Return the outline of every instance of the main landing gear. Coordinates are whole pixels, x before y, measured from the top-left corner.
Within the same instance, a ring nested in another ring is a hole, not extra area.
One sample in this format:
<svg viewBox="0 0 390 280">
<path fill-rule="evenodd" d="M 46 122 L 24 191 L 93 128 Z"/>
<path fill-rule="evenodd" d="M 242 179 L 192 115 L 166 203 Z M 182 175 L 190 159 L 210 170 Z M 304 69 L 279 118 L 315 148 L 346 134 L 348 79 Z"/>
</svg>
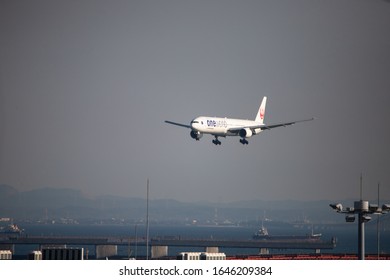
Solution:
<svg viewBox="0 0 390 280">
<path fill-rule="evenodd" d="M 217 145 L 221 145 L 221 141 L 219 141 L 217 136 L 216 135 L 214 140 L 212 140 L 213 145 L 214 144 Z"/>
<path fill-rule="evenodd" d="M 244 145 L 248 145 L 249 142 L 244 138 L 239 140 L 241 144 L 242 143 Z"/>
</svg>

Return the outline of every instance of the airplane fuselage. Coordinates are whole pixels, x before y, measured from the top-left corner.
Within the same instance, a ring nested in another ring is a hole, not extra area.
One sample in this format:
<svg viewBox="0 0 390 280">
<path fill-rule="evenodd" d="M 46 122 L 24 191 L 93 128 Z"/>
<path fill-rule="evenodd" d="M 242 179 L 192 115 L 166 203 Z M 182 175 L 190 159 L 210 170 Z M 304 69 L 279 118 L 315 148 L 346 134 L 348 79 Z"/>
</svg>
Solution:
<svg viewBox="0 0 390 280">
<path fill-rule="evenodd" d="M 252 120 L 238 119 L 214 117 L 201 116 L 196 118 L 192 121 L 190 125 L 192 130 L 197 131 L 201 133 L 207 134 L 211 134 L 215 136 L 225 137 L 228 136 L 238 136 L 240 131 L 232 131 L 232 129 L 238 127 L 243 126 L 247 127 L 259 125 L 261 124 Z M 257 128 L 252 130 L 254 136 L 255 135 L 261 132 L 261 128 Z"/>
</svg>

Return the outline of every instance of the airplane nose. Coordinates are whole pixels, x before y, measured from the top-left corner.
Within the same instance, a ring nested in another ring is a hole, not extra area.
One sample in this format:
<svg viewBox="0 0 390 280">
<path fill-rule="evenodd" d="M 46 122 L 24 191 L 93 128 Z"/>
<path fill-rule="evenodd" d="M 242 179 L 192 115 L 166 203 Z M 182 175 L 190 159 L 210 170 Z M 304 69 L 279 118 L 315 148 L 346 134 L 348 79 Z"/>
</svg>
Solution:
<svg viewBox="0 0 390 280">
<path fill-rule="evenodd" d="M 192 123 L 190 125 L 192 129 L 197 129 L 198 127 L 198 123 L 199 123 L 196 119 L 190 122 Z"/>
</svg>

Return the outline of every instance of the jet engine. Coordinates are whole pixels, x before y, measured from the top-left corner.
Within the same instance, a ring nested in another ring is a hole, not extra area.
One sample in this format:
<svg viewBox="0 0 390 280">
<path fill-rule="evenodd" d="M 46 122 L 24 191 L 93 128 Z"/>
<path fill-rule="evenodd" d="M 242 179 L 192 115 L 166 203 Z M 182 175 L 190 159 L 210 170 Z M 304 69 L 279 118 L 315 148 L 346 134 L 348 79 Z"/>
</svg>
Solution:
<svg viewBox="0 0 390 280">
<path fill-rule="evenodd" d="M 244 138 L 248 138 L 252 136 L 253 134 L 252 130 L 248 128 L 244 128 L 240 130 L 239 133 L 240 137 Z"/>
<path fill-rule="evenodd" d="M 203 135 L 204 134 L 198 131 L 191 130 L 190 134 L 191 138 L 192 138 L 198 141 L 199 139 L 200 141 L 200 137 L 201 139 Z"/>
</svg>

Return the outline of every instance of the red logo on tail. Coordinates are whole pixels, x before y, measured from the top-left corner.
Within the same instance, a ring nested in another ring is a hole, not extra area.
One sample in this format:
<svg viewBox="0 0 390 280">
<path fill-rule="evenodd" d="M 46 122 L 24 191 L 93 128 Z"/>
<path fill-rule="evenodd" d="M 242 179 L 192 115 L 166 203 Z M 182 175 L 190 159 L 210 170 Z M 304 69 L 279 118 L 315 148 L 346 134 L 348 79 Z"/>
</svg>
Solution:
<svg viewBox="0 0 390 280">
<path fill-rule="evenodd" d="M 260 118 L 263 119 L 264 119 L 264 110 L 262 107 L 260 110 Z"/>
</svg>

